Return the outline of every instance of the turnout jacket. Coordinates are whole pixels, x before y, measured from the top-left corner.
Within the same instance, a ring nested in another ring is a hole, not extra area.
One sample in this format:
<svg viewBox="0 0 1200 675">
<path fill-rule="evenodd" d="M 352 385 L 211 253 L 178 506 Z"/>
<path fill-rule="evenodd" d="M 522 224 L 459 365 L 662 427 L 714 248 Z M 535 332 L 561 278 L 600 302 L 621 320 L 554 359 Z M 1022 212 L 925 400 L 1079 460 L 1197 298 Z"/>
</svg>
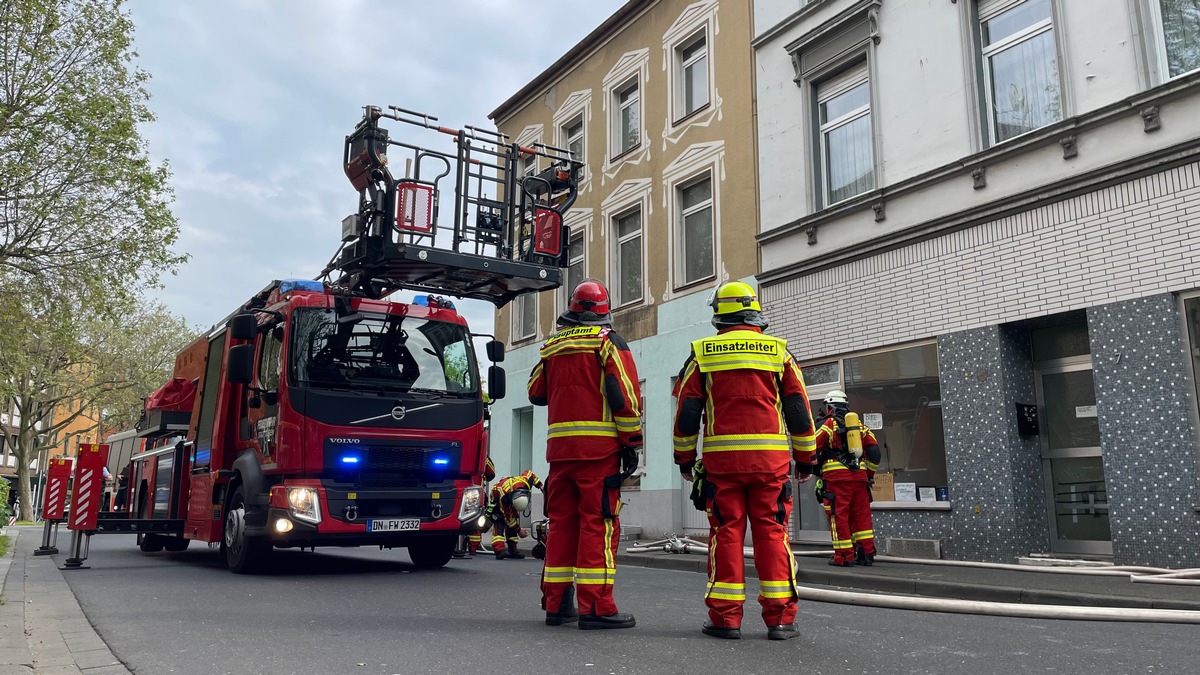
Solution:
<svg viewBox="0 0 1200 675">
<path fill-rule="evenodd" d="M 620 452 L 621 447 L 639 447 L 643 444 L 640 406 L 641 396 L 638 376 L 632 354 L 624 341 L 609 328 L 597 326 L 570 326 L 559 330 L 541 348 L 539 362 L 532 372 L 528 384 L 528 394 L 531 404 L 548 406 L 547 461 L 606 459 Z"/>
<path fill-rule="evenodd" d="M 863 453 L 859 461 L 859 466 L 863 471 L 853 470 L 842 461 L 846 450 L 842 444 L 842 436 L 838 433 L 836 419 L 830 415 L 818 428 L 815 434 L 817 471 L 824 480 L 856 480 L 864 482 L 874 478 L 881 456 L 877 441 L 872 432 L 864 427 L 861 431 L 861 438 Z"/>
<path fill-rule="evenodd" d="M 528 470 L 517 476 L 512 476 L 501 479 L 491 490 L 492 509 L 498 509 L 509 528 L 516 528 L 519 524 L 519 513 L 511 506 L 511 494 L 518 489 L 524 489 L 532 493 L 532 488 L 543 489 L 543 483 L 535 473 Z"/>
<path fill-rule="evenodd" d="M 787 473 L 792 459 L 802 471 L 810 471 L 814 449 L 814 428 L 802 374 L 787 350 L 785 340 L 764 334 L 757 327 L 742 326 L 720 330 L 717 335 L 693 341 L 691 354 L 684 365 L 677 382 L 677 406 L 674 429 L 674 462 L 683 466 L 695 461 L 700 432 L 703 425 L 703 464 L 710 473 Z"/>
</svg>

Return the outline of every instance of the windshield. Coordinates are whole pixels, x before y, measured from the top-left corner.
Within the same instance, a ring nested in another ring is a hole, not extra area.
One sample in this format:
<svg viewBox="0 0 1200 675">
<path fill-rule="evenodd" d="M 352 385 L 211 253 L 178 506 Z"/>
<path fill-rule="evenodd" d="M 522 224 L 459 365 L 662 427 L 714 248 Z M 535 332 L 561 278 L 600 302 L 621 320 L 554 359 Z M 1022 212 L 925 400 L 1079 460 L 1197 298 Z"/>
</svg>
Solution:
<svg viewBox="0 0 1200 675">
<path fill-rule="evenodd" d="M 356 313 L 339 324 L 333 309 L 299 309 L 293 315 L 293 342 L 291 368 L 297 383 L 316 386 L 473 395 L 478 392 L 474 354 L 469 334 L 463 326 L 446 322 L 392 315 Z"/>
</svg>

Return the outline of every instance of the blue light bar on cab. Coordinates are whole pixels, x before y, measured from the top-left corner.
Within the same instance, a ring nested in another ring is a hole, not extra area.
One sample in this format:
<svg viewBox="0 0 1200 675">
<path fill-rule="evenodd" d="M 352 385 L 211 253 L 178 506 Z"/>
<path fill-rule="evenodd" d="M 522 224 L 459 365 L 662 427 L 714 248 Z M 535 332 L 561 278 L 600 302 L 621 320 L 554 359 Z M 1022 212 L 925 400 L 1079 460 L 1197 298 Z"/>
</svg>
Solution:
<svg viewBox="0 0 1200 675">
<path fill-rule="evenodd" d="M 423 306 L 429 306 L 428 297 L 424 295 L 418 295 L 413 297 L 412 305 Z"/>
<path fill-rule="evenodd" d="M 291 280 L 285 280 L 280 282 L 279 289 L 279 293 L 287 293 L 293 291 L 324 292 L 324 284 L 319 281 L 296 279 Z"/>
<path fill-rule="evenodd" d="M 448 466 L 450 459 L 443 457 L 435 457 L 432 461 L 433 465 L 444 466 Z"/>
<path fill-rule="evenodd" d="M 360 461 L 359 456 L 355 455 L 345 455 L 341 457 L 341 463 L 349 465 L 357 465 Z"/>
</svg>

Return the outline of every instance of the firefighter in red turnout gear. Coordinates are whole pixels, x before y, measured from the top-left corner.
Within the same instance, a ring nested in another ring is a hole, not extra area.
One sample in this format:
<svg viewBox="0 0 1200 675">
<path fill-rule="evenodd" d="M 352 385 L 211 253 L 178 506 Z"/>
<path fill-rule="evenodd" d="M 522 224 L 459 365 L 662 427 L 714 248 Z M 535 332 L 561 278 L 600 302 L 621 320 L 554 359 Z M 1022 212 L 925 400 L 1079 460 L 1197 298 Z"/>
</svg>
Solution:
<svg viewBox="0 0 1200 675">
<path fill-rule="evenodd" d="M 678 380 L 678 400 L 674 428 L 674 459 L 685 479 L 699 481 L 693 487 L 706 509 L 710 522 L 708 580 L 705 602 L 709 611 L 702 632 L 715 637 L 739 639 L 745 591 L 743 544 L 749 519 L 760 592 L 758 598 L 770 640 L 796 638 L 797 592 L 795 586 L 795 563 L 787 531 L 792 505 L 790 474 L 793 459 L 799 471 L 810 472 L 814 447 L 812 418 L 802 376 L 783 340 L 761 332 L 768 326 L 752 288 L 743 282 L 723 283 L 710 298 L 717 335 L 695 341 Z M 697 443 L 703 427 L 703 456 L 697 464 Z"/>
<path fill-rule="evenodd" d="M 476 554 L 481 547 L 482 539 L 482 532 L 475 532 L 467 536 L 467 541 L 468 553 L 472 555 Z M 487 483 L 495 479 L 496 475 L 496 468 L 490 457 L 487 457 L 483 476 L 483 483 L 480 485 L 486 490 Z"/>
<path fill-rule="evenodd" d="M 527 537 L 528 533 L 520 527 L 520 516 L 528 509 L 533 488 L 544 490 L 543 484 L 539 477 L 529 469 L 520 474 L 502 479 L 492 486 L 487 514 L 494 524 L 491 546 L 497 560 L 509 558 L 516 559 L 526 558 L 518 549 L 518 539 Z"/>
<path fill-rule="evenodd" d="M 635 626 L 634 616 L 619 612 L 613 597 L 616 552 L 619 536 L 620 487 L 624 477 L 637 467 L 637 450 L 642 444 L 639 380 L 634 361 L 626 344 L 611 328 L 608 291 L 598 280 L 586 279 L 573 290 L 568 307 L 558 318 L 559 330 L 541 347 L 540 359 L 528 382 L 529 400 L 536 405 L 547 405 L 549 426 L 547 446 L 546 514 L 549 524 L 542 580 L 543 602 L 547 625 L 560 625 L 578 620 L 580 629 L 627 628 Z M 577 591 L 578 613 L 573 604 Z"/>
<path fill-rule="evenodd" d="M 816 433 L 817 471 L 820 476 L 818 494 L 828 515 L 834 554 L 829 564 L 836 566 L 873 565 L 876 553 L 874 540 L 870 499 L 870 489 L 881 455 L 877 441 L 866 427 L 848 429 L 846 419 L 849 409 L 846 395 L 837 389 L 825 395 L 826 416 Z M 850 431 L 857 431 L 860 439 L 861 453 L 856 453 L 847 438 Z"/>
</svg>

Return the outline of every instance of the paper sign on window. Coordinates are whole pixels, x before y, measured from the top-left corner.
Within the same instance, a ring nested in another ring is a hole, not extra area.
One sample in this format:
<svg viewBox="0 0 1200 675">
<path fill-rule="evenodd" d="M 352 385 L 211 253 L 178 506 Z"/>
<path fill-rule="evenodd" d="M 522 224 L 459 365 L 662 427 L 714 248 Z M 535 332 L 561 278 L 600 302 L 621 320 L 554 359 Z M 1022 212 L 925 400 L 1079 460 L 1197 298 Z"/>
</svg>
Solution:
<svg viewBox="0 0 1200 675">
<path fill-rule="evenodd" d="M 879 430 L 883 428 L 883 418 L 882 413 L 865 413 L 862 418 L 864 424 L 871 430 Z"/>
<path fill-rule="evenodd" d="M 1097 417 L 1097 405 L 1090 405 L 1088 406 L 1075 406 L 1076 418 L 1093 418 Z"/>
</svg>

